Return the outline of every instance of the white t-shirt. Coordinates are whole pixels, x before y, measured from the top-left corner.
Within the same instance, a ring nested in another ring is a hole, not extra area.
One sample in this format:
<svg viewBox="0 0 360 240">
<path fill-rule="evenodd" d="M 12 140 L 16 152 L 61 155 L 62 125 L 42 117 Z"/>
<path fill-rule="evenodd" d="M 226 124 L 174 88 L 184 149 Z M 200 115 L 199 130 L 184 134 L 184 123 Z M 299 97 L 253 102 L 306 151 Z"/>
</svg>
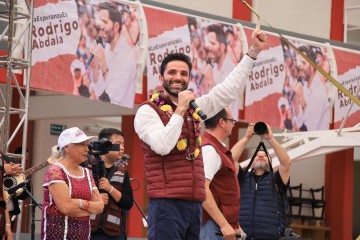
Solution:
<svg viewBox="0 0 360 240">
<path fill-rule="evenodd" d="M 221 69 L 219 70 L 217 64 L 214 65 L 213 71 L 213 75 L 216 82 L 218 84 L 224 81 L 225 77 L 233 70 L 236 65 L 231 59 L 227 53 L 226 55 Z M 244 102 L 239 100 L 243 97 L 242 96 L 243 91 L 239 91 L 237 95 L 239 96 L 235 99 L 235 101 L 228 105 L 232 113 L 234 119 L 238 120 L 238 117 L 240 102 Z"/>
<path fill-rule="evenodd" d="M 205 178 L 211 180 L 213 179 L 215 174 L 219 171 L 222 165 L 221 157 L 220 156 L 216 151 L 214 147 L 210 145 L 206 145 L 202 147 L 202 153 L 204 166 Z M 224 146 L 226 145 L 224 144 L 223 144 Z"/>
<path fill-rule="evenodd" d="M 131 48 L 126 40 L 125 36 L 121 35 L 114 50 L 112 52 L 108 43 L 105 48 L 105 53 L 106 63 L 109 71 L 108 72 L 105 81 L 105 88 L 106 92 L 109 96 L 110 102 L 119 105 L 130 108 L 133 108 L 134 104 L 135 92 L 136 79 L 137 71 L 136 48 Z"/>
<path fill-rule="evenodd" d="M 330 104 L 328 98 L 327 91 L 325 86 L 320 79 L 319 73 L 316 73 L 309 89 L 305 83 L 304 92 L 304 97 L 306 101 L 306 107 L 304 113 L 304 118 L 306 127 L 308 131 L 323 130 L 329 130 L 330 108 Z"/>
</svg>

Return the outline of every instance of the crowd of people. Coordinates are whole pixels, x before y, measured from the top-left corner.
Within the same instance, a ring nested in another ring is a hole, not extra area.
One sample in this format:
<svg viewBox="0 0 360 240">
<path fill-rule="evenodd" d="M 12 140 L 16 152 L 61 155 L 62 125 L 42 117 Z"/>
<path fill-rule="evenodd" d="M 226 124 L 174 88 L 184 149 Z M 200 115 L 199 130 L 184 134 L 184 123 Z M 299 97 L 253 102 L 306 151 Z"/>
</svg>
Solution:
<svg viewBox="0 0 360 240">
<path fill-rule="evenodd" d="M 164 91 L 154 92 L 150 99 L 142 104 L 135 115 L 134 128 L 140 139 L 144 155 L 145 175 L 147 183 L 147 194 L 150 200 L 147 211 L 148 239 L 246 239 L 278 239 L 283 236 L 288 224 L 286 220 L 286 193 L 290 179 L 290 169 L 291 161 L 286 151 L 273 136 L 271 127 L 267 125 L 267 131 L 259 136 L 272 147 L 280 162 L 279 170 L 273 171 L 271 164 L 271 158 L 264 149 L 254 153 L 255 159 L 248 172 L 239 166 L 238 161 L 250 139 L 255 135 L 254 124 L 250 123 L 245 134 L 230 150 L 225 143 L 236 121 L 229 105 L 236 100 L 248 77 L 254 63 L 259 53 L 266 48 L 267 35 L 260 30 L 253 30 L 251 46 L 248 51 L 224 79 L 207 93 L 199 97 L 187 89 L 191 80 L 192 61 L 190 57 L 181 53 L 168 54 L 161 63 L 159 79 Z M 112 128 L 102 129 L 98 136 L 88 136 L 76 126 L 65 130 L 59 135 L 57 147 L 52 149 L 62 156 L 45 171 L 43 186 L 44 195 L 42 206 L 41 239 L 110 239 L 125 240 L 127 212 L 132 208 L 134 200 L 129 175 L 125 168 L 116 163 L 123 158 L 125 141 L 124 135 L 120 130 Z M 6 204 L 0 197 L 1 223 L 0 234 L 12 238 L 8 213 L 5 208 Z M 193 101 L 206 113 L 205 132 L 201 133 L 201 122 L 197 110 L 188 106 Z M 3 163 L 1 170 L 17 175 L 23 171 L 17 164 Z M 216 46 L 216 35 L 211 36 L 212 31 L 217 32 L 222 29 L 217 26 L 208 26 L 209 41 Z M 104 10 L 99 6 L 99 15 L 111 19 L 109 9 Z M 214 64 L 220 64 L 216 50 L 210 55 Z M 120 31 L 119 24 L 116 28 L 111 21 L 104 21 L 112 24 L 111 28 Z M 94 142 L 101 144 L 100 150 L 95 148 Z M 234 61 L 234 57 L 226 57 L 230 61 Z M 225 47 L 218 46 L 223 52 Z M 135 38 L 129 34 L 130 40 Z M 105 75 L 110 74 L 106 69 Z"/>
<path fill-rule="evenodd" d="M 42 239 L 100 239 L 123 240 L 127 239 L 126 232 L 126 224 L 127 212 L 133 206 L 133 193 L 128 173 L 125 168 L 117 163 L 124 156 L 124 135 L 120 130 L 112 128 L 103 128 L 98 137 L 88 136 L 76 126 L 65 130 L 60 134 L 57 145 L 61 155 L 60 160 L 48 168 L 44 177 L 44 197 L 42 207 L 43 212 L 41 234 Z M 96 149 L 89 147 L 91 141 L 100 144 Z M 110 145 L 110 148 L 105 145 L 100 145 L 105 142 Z"/>
<path fill-rule="evenodd" d="M 269 126 L 268 131 L 260 136 L 272 146 L 281 163 L 278 171 L 272 172 L 270 157 L 260 150 L 256 155 L 253 170 L 247 173 L 239 167 L 238 160 L 248 141 L 254 134 L 254 124 L 250 124 L 245 136 L 229 151 L 224 142 L 229 135 L 236 120 L 228 106 L 235 101 L 249 74 L 257 55 L 265 48 L 267 35 L 259 30 L 252 32 L 252 44 L 247 53 L 229 74 L 208 93 L 196 98 L 195 94 L 187 89 L 191 80 L 192 61 L 189 56 L 177 53 L 167 55 L 161 63 L 159 80 L 163 87 L 163 92 L 154 92 L 148 101 L 144 102 L 137 111 L 134 122 L 135 130 L 139 136 L 144 154 L 145 174 L 148 185 L 148 196 L 150 200 L 148 208 L 148 239 L 227 239 L 246 238 L 246 233 L 249 239 L 278 239 L 283 235 L 287 226 L 286 215 L 286 190 L 289 184 L 290 170 L 290 159 L 285 149 L 276 141 Z M 206 130 L 201 137 L 199 117 L 196 110 L 188 107 L 192 100 L 209 116 L 205 121 Z M 209 33 L 221 30 L 218 26 L 208 26 Z M 270 202 L 255 210 L 255 205 L 268 200 Z M 258 184 L 263 191 L 253 191 Z M 215 60 L 218 55 L 214 52 L 211 56 Z M 258 197 L 259 201 L 255 203 L 250 200 Z M 213 34 L 213 44 L 215 45 L 216 34 Z M 264 216 L 263 209 L 270 215 Z M 278 194 L 270 194 L 278 189 Z"/>
</svg>

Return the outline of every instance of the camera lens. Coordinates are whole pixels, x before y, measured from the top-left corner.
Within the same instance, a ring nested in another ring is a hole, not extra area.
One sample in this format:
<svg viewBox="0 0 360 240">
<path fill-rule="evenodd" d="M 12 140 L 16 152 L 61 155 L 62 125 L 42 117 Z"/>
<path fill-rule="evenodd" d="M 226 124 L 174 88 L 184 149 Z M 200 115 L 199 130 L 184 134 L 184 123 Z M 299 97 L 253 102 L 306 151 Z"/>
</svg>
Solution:
<svg viewBox="0 0 360 240">
<path fill-rule="evenodd" d="M 94 155 L 102 155 L 108 153 L 108 151 L 112 149 L 112 143 L 105 138 L 92 142 L 88 145 L 89 149 L 89 154 Z"/>
<path fill-rule="evenodd" d="M 112 143 L 109 141 L 106 141 L 102 142 L 101 150 L 102 148 L 104 151 L 108 151 L 112 149 Z"/>
<path fill-rule="evenodd" d="M 268 133 L 267 125 L 263 122 L 257 122 L 254 126 L 254 132 L 258 135 L 262 135 Z"/>
</svg>

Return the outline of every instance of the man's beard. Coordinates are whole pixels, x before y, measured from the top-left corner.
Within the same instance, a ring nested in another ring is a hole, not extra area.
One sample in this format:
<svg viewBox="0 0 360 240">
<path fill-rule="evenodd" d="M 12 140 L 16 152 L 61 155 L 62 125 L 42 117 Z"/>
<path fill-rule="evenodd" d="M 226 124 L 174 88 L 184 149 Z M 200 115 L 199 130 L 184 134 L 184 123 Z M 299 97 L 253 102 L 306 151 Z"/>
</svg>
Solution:
<svg viewBox="0 0 360 240">
<path fill-rule="evenodd" d="M 187 83 L 183 81 L 185 83 L 182 89 L 180 90 L 171 90 L 169 86 L 169 84 L 170 80 L 165 80 L 164 78 L 163 84 L 164 85 L 162 85 L 164 89 L 165 89 L 168 94 L 174 97 L 178 97 L 178 93 L 187 89 L 188 87 L 188 83 Z"/>
<path fill-rule="evenodd" d="M 264 169 L 265 171 L 266 167 L 266 163 L 264 162 L 256 162 L 254 165 L 254 169 Z"/>
</svg>

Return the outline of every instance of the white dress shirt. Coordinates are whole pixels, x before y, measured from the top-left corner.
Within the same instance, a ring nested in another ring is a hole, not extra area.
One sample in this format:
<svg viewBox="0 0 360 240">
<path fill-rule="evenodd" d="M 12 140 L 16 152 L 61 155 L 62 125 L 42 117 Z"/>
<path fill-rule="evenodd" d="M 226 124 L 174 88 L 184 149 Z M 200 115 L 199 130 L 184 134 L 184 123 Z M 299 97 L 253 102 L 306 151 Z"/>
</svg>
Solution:
<svg viewBox="0 0 360 240">
<path fill-rule="evenodd" d="M 152 150 L 161 155 L 166 155 L 175 147 L 182 130 L 183 121 L 183 117 L 176 114 L 172 115 L 167 125 L 165 127 L 159 116 L 153 108 L 145 104 L 140 107 L 135 115 L 134 126 L 135 130 L 139 136 L 140 139 L 150 146 Z M 195 101 L 204 112 L 210 118 L 220 111 L 223 108 L 228 105 L 236 99 L 237 99 L 248 78 L 254 62 L 255 61 L 246 55 L 234 69 L 225 79 L 222 83 L 215 86 L 209 93 L 198 98 Z"/>
</svg>

